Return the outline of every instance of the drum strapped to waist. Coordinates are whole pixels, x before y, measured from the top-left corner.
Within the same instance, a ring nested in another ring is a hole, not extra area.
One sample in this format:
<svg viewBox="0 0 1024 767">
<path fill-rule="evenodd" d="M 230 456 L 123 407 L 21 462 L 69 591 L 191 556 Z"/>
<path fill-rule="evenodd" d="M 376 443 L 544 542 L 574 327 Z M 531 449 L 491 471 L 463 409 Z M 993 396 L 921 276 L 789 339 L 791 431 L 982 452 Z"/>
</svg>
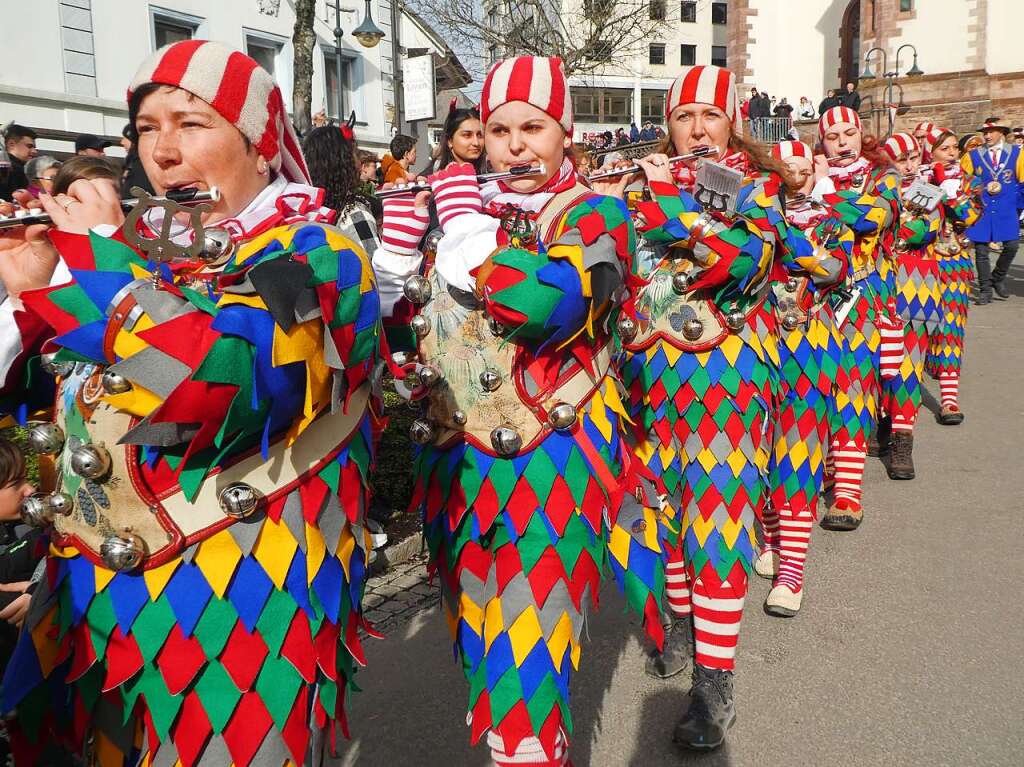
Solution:
<svg viewBox="0 0 1024 767">
<path fill-rule="evenodd" d="M 188 500 L 178 484 L 158 489 L 150 487 L 140 463 L 140 445 L 119 445 L 121 438 L 141 421 L 107 403 L 100 387 L 109 388 L 102 368 L 97 368 L 73 396 L 89 400 L 83 415 L 89 442 L 69 439 L 60 449 L 58 465 L 63 468 L 58 485 L 70 500 L 70 508 L 54 516 L 55 544 L 74 547 L 95 563 L 115 569 L 149 569 L 160 566 L 191 546 L 240 520 L 262 514 L 267 505 L 293 491 L 335 458 L 358 429 L 366 412 L 370 393 L 370 383 L 364 383 L 335 412 L 324 412 L 288 446 L 283 432 L 269 446 L 266 457 L 256 448 L 206 476 L 193 500 Z M 85 446 L 106 463 L 101 475 L 90 480 L 76 472 L 76 457 L 83 455 Z M 109 552 L 111 544 L 131 544 L 140 550 L 134 564 L 123 568 L 112 563 Z M 57 424 L 64 423 L 63 385 L 57 396 Z"/>
<path fill-rule="evenodd" d="M 767 285 L 763 286 L 743 310 L 736 307 L 719 307 L 714 300 L 707 297 L 709 292 L 701 289 L 691 292 L 690 287 L 699 277 L 699 268 L 693 259 L 692 252 L 682 248 L 670 250 L 670 257 L 662 260 L 648 278 L 648 283 L 641 289 L 637 302 L 637 313 L 641 316 L 633 338 L 622 337 L 623 347 L 632 352 L 644 351 L 658 341 L 663 341 L 685 352 L 702 352 L 715 348 L 731 333 L 737 333 L 746 327 L 750 318 L 758 309 L 767 293 Z"/>
<path fill-rule="evenodd" d="M 507 330 L 486 315 L 475 295 L 447 284 L 436 268 L 425 277 L 412 277 L 421 311 L 413 320 L 421 362 L 407 365 L 408 381 L 400 383 L 400 391 L 425 402 L 424 416 L 413 423 L 410 436 L 417 444 L 447 446 L 463 440 L 488 453 L 506 458 L 531 448 L 553 430 L 569 430 L 576 425 L 579 413 L 611 372 L 611 339 L 594 350 L 589 370 L 571 355 L 566 354 L 556 377 L 542 389 L 526 371 L 531 353 L 506 337 Z M 579 183 L 572 188 L 554 195 L 539 213 L 534 230 L 543 233 L 542 240 L 549 244 L 556 240 L 563 215 L 581 199 L 594 193 Z"/>
</svg>

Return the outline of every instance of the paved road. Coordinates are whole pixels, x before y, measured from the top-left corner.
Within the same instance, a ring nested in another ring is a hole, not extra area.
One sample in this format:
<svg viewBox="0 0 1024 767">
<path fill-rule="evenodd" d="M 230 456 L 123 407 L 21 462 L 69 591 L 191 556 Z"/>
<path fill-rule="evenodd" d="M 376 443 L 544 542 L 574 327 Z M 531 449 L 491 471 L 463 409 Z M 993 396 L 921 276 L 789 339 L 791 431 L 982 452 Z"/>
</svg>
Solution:
<svg viewBox="0 0 1024 767">
<path fill-rule="evenodd" d="M 601 613 L 592 619 L 574 689 L 575 734 L 572 753 L 576 767 L 652 767 L 694 765 L 745 767 L 953 765 L 1024 765 L 1024 598 L 1020 573 L 1024 548 L 1020 461 L 1024 443 L 1024 268 L 1016 269 L 1012 299 L 972 311 L 962 401 L 968 420 L 959 428 L 940 427 L 924 412 L 917 434 L 915 482 L 889 482 L 880 463 L 870 462 L 866 477 L 866 521 L 857 533 L 814 532 L 803 613 L 790 621 L 768 618 L 760 609 L 769 584 L 757 578 L 746 604 L 736 679 L 738 722 L 725 747 L 713 754 L 694 757 L 678 753 L 669 741 L 688 684 L 680 679 L 658 683 L 644 676 L 637 628 L 613 587 L 604 589 Z M 470 749 L 464 719 L 466 689 L 438 610 L 425 608 L 387 638 L 369 645 L 369 666 L 357 678 L 364 690 L 349 699 L 353 736 L 341 764 L 380 767 L 482 767 L 488 763 L 484 748 Z"/>
</svg>

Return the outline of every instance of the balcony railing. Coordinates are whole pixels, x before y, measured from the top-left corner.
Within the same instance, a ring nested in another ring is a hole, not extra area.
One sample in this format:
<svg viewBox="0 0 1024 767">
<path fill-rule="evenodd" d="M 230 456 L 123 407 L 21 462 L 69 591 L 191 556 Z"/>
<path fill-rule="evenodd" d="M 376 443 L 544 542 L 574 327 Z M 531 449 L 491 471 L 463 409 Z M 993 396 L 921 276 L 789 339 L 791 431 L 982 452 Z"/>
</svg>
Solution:
<svg viewBox="0 0 1024 767">
<path fill-rule="evenodd" d="M 793 126 L 793 118 L 773 117 L 750 119 L 748 125 L 751 135 L 756 139 L 767 144 L 776 144 L 789 139 Z"/>
</svg>

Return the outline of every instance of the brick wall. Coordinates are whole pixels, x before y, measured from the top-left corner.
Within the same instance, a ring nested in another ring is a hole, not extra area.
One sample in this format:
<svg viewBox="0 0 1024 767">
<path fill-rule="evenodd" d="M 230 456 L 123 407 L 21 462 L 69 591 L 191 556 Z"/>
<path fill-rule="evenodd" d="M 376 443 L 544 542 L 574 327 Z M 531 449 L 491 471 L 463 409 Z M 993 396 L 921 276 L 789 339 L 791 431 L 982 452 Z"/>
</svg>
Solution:
<svg viewBox="0 0 1024 767">
<path fill-rule="evenodd" d="M 748 92 L 751 87 L 757 87 L 750 61 L 749 49 L 756 40 L 753 35 L 753 17 L 757 16 L 758 10 L 750 7 L 750 0 L 733 0 L 729 5 L 727 24 L 727 64 L 736 76 L 741 93 Z"/>
</svg>

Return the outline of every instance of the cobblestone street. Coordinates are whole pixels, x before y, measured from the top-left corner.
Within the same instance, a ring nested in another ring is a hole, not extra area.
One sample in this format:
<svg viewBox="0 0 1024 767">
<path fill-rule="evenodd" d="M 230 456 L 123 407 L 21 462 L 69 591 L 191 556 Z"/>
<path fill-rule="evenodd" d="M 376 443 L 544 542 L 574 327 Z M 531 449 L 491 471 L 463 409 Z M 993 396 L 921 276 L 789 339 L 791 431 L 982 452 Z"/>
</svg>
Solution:
<svg viewBox="0 0 1024 767">
<path fill-rule="evenodd" d="M 426 569 L 426 554 L 419 554 L 368 581 L 364 601 L 367 617 L 376 630 L 386 635 L 393 632 L 411 619 L 418 613 L 436 607 L 439 602 L 439 591 L 436 585 L 428 583 Z"/>
</svg>

